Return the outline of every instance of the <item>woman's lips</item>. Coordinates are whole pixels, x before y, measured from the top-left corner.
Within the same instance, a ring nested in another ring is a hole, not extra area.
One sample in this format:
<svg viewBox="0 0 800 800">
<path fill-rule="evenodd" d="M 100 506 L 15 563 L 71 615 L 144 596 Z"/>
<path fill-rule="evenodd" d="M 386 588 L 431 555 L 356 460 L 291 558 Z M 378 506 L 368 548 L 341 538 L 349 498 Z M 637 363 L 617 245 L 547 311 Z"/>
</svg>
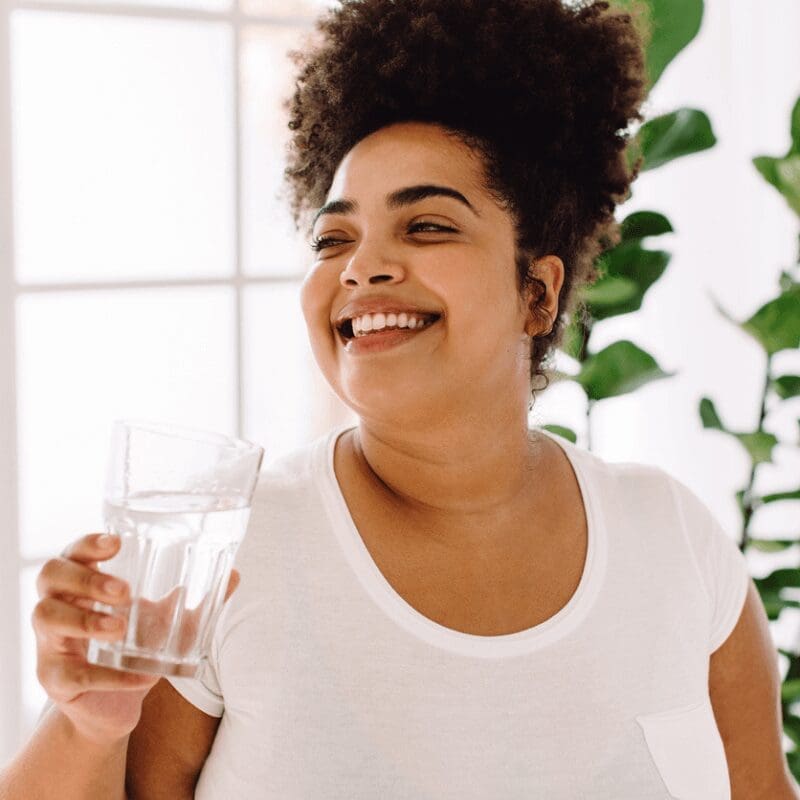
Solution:
<svg viewBox="0 0 800 800">
<path fill-rule="evenodd" d="M 390 349 L 420 336 L 424 336 L 430 328 L 435 327 L 440 321 L 438 319 L 421 329 L 413 330 L 406 328 L 397 328 L 374 332 L 361 336 L 348 339 L 344 343 L 344 350 L 350 354 L 368 354 L 380 352 Z"/>
</svg>

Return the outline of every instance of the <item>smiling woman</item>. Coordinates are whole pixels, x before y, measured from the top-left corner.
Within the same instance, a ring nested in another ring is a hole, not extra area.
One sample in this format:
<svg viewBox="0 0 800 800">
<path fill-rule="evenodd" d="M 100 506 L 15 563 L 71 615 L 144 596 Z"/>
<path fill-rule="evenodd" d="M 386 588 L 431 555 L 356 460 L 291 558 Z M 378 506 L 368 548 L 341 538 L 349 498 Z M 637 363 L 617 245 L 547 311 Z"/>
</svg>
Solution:
<svg viewBox="0 0 800 800">
<path fill-rule="evenodd" d="M 15 773 L 30 781 L 49 772 L 41 742 L 47 740 L 65 768 L 79 759 L 104 793 L 72 792 L 71 797 L 113 796 L 123 769 L 132 798 L 337 798 L 357 800 L 529 798 L 615 800 L 729 800 L 792 797 L 781 754 L 776 671 L 765 615 L 742 554 L 691 490 L 656 466 L 610 463 L 527 422 L 536 377 L 576 309 L 579 288 L 594 278 L 594 258 L 620 235 L 613 215 L 637 171 L 626 166 L 625 142 L 644 95 L 643 37 L 634 2 L 565 4 L 556 0 L 345 0 L 319 19 L 314 45 L 296 56 L 300 71 L 289 109 L 293 140 L 286 174 L 296 223 L 309 227 L 311 262 L 301 290 L 302 309 L 315 358 L 329 385 L 358 418 L 357 426 L 338 429 L 269 465 L 255 491 L 249 525 L 235 559 L 242 581 L 219 617 L 208 661 L 197 679 L 162 679 L 147 696 L 128 738 L 86 742 L 56 713 Z M 104 697 L 99 684 L 91 698 L 115 732 L 137 716 L 139 698 Z M 46 796 L 43 786 L 22 783 L 20 796 Z"/>
<path fill-rule="evenodd" d="M 304 281 L 301 297 L 312 348 L 323 373 L 338 396 L 364 419 L 370 419 L 372 435 L 383 438 L 399 426 L 427 447 L 447 448 L 445 419 L 450 420 L 460 437 L 464 422 L 481 416 L 505 421 L 506 435 L 524 443 L 526 401 L 530 391 L 530 343 L 533 334 L 543 329 L 530 307 L 537 295 L 519 292 L 515 282 L 515 233 L 513 220 L 486 188 L 481 166 L 472 149 L 436 123 L 401 122 L 387 125 L 360 140 L 339 163 L 325 203 L 314 224 L 314 247 L 318 255 Z M 541 304 L 537 311 L 554 320 L 565 270 L 559 256 L 544 256 L 537 265 Z M 436 470 L 428 489 L 439 498 L 454 476 Z M 406 315 L 406 329 L 386 331 L 387 314 L 399 321 Z M 353 336 L 348 337 L 341 323 L 354 320 Z M 492 496 L 497 485 L 492 480 L 485 490 Z M 412 502 L 422 499 L 411 491 Z M 398 396 L 410 399 L 398 405 Z"/>
<path fill-rule="evenodd" d="M 632 124 L 642 120 L 639 109 L 645 94 L 644 45 L 648 35 L 645 3 L 625 0 L 626 14 L 601 2 L 568 5 L 557 0 L 501 3 L 419 2 L 410 6 L 379 2 L 347 3 L 319 20 L 320 43 L 315 48 L 293 54 L 299 68 L 297 89 L 289 105 L 292 138 L 287 174 L 296 223 L 316 225 L 321 214 L 355 212 L 354 199 L 330 195 L 335 170 L 357 142 L 391 124 L 410 121 L 434 123 L 446 137 L 465 145 L 466 157 L 473 162 L 476 182 L 511 219 L 518 289 L 530 288 L 539 334 L 531 339 L 530 369 L 533 388 L 539 375 L 549 382 L 541 363 L 559 342 L 566 322 L 577 307 L 577 288 L 596 279 L 594 263 L 598 253 L 617 242 L 620 234 L 612 213 L 617 203 L 626 199 L 641 162 L 628 169 L 624 153 Z M 544 287 L 532 264 L 544 254 L 557 254 L 564 266 L 556 319 L 541 312 Z M 405 185 L 386 200 L 390 210 L 426 197 L 426 190 Z M 445 185 L 443 192 L 470 205 L 466 196 L 455 187 Z M 326 237 L 316 248 L 330 245 Z"/>
</svg>

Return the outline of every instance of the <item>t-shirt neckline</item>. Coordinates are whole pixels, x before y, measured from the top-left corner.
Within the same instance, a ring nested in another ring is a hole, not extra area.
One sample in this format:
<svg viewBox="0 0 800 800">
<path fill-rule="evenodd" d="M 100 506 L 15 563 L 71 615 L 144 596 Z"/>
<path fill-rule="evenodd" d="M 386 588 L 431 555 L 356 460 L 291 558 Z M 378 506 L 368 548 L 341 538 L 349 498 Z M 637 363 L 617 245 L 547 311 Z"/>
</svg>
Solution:
<svg viewBox="0 0 800 800">
<path fill-rule="evenodd" d="M 545 429 L 536 428 L 555 441 L 563 450 L 577 476 L 587 518 L 587 552 L 583 572 L 577 588 L 568 602 L 554 615 L 536 626 L 514 633 L 495 636 L 476 635 L 448 628 L 428 618 L 404 600 L 384 577 L 359 534 L 335 475 L 334 464 L 334 448 L 339 436 L 357 426 L 348 424 L 333 429 L 326 437 L 322 437 L 314 454 L 314 473 L 321 477 L 321 489 L 335 534 L 353 571 L 376 604 L 399 625 L 418 638 L 430 644 L 459 654 L 487 658 L 511 657 L 540 649 L 562 638 L 575 629 L 591 608 L 599 591 L 607 560 L 607 534 L 604 517 L 600 512 L 580 448 Z"/>
</svg>

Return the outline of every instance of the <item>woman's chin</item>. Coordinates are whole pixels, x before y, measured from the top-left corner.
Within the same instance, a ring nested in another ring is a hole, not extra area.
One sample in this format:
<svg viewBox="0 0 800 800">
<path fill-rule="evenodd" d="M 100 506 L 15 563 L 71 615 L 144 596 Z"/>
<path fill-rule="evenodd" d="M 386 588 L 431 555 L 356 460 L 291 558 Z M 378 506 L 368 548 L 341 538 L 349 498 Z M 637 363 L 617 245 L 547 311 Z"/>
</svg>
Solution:
<svg viewBox="0 0 800 800">
<path fill-rule="evenodd" d="M 362 387 L 351 387 L 343 399 L 347 406 L 363 420 L 375 424 L 397 426 L 429 422 L 432 416 L 436 415 L 435 409 L 440 405 L 432 393 L 420 394 L 418 386 L 415 390 L 411 385 L 406 389 L 400 386 L 394 387 L 390 390 Z"/>
</svg>

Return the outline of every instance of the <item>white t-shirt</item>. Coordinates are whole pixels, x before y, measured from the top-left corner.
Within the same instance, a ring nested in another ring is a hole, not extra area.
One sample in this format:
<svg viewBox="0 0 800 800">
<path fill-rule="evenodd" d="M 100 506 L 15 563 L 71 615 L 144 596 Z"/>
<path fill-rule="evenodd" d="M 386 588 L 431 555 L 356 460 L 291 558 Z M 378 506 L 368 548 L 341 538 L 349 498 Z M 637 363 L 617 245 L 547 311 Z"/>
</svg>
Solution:
<svg viewBox="0 0 800 800">
<path fill-rule="evenodd" d="M 197 800 L 555 800 L 730 800 L 728 768 L 708 693 L 709 655 L 723 643 L 738 621 L 750 579 L 745 557 L 695 494 L 661 468 L 635 463 L 611 463 L 544 430 L 564 450 L 576 472 L 588 516 L 587 561 L 576 593 L 556 615 L 531 629 L 502 636 L 479 636 L 449 629 L 428 619 L 403 600 L 380 573 L 353 523 L 333 470 L 333 446 L 343 426 L 268 466 L 257 485 L 248 529 L 235 558 L 242 582 L 219 616 L 210 657 L 198 679 L 169 679 L 182 696 L 206 713 L 223 718 L 196 788 Z"/>
</svg>

